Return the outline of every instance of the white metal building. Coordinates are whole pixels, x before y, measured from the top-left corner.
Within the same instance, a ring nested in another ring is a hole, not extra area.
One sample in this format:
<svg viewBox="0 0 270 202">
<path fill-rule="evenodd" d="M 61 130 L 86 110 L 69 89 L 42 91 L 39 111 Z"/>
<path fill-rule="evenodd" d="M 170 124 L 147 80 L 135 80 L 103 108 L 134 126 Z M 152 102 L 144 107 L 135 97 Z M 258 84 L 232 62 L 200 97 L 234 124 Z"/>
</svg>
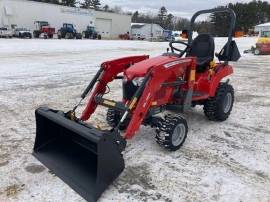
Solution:
<svg viewBox="0 0 270 202">
<path fill-rule="evenodd" d="M 255 26 L 255 32 L 259 32 L 260 37 L 262 35 L 260 34 L 264 31 L 270 31 L 270 22 L 268 23 L 266 23 Z"/>
<path fill-rule="evenodd" d="M 45 3 L 37 2 L 26 0 L 0 0 L 0 27 L 11 27 L 15 25 L 19 27 L 27 28 L 31 30 L 35 30 L 36 26 L 34 23 L 36 21 L 48 21 L 52 27 L 55 27 L 57 31 L 62 25 L 64 23 L 70 23 L 74 24 L 77 31 L 81 32 L 86 29 L 87 25 L 95 26 L 98 31 L 99 31 L 103 38 L 117 38 L 119 34 L 122 34 L 130 31 L 131 15 L 123 15 L 112 13 L 96 11 L 88 9 L 75 8 Z"/>
<path fill-rule="evenodd" d="M 164 30 L 160 25 L 156 24 L 152 24 L 138 23 L 132 23 L 131 26 L 131 34 L 133 38 L 139 38 L 148 40 L 151 39 L 158 39 L 163 37 L 163 32 Z"/>
<path fill-rule="evenodd" d="M 128 32 L 130 32 L 131 16 L 132 15 L 127 15 L 112 13 L 105 12 L 99 11 L 94 11 L 95 19 L 95 26 L 97 30 L 103 37 L 112 38 L 119 38 L 117 37 L 121 34 L 124 34 Z"/>
</svg>

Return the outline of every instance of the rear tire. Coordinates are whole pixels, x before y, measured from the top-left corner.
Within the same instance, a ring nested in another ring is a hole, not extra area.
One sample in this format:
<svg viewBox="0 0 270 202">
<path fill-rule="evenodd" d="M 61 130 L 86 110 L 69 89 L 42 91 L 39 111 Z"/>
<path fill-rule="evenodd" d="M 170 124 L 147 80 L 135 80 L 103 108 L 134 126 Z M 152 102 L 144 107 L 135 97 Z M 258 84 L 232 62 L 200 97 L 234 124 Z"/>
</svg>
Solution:
<svg viewBox="0 0 270 202">
<path fill-rule="evenodd" d="M 220 84 L 216 92 L 216 96 L 208 99 L 205 103 L 204 108 L 204 112 L 207 118 L 212 121 L 224 121 L 228 119 L 232 110 L 234 102 L 234 90 L 232 86 L 226 83 L 220 83 Z"/>
<path fill-rule="evenodd" d="M 39 38 L 40 36 L 40 32 L 38 31 L 34 31 L 33 34 L 34 38 Z"/>
<path fill-rule="evenodd" d="M 74 36 L 70 33 L 66 33 L 65 35 L 65 39 L 72 39 L 73 37 Z"/>
<path fill-rule="evenodd" d="M 62 34 L 60 30 L 57 32 L 57 36 L 59 40 L 60 39 L 62 38 Z"/>
<path fill-rule="evenodd" d="M 160 119 L 156 131 L 156 140 L 158 144 L 168 150 L 173 151 L 179 150 L 184 143 L 187 137 L 188 129 L 187 121 L 183 118 L 179 116 L 166 116 L 165 119 Z"/>
<path fill-rule="evenodd" d="M 85 33 L 87 32 L 82 32 L 82 39 L 86 39 L 89 38 L 87 34 Z"/>
<path fill-rule="evenodd" d="M 109 126 L 113 128 L 115 128 L 119 123 L 122 116 L 120 112 L 114 109 L 108 109 L 106 117 L 106 120 Z M 127 127 L 129 123 L 129 119 L 127 118 L 121 125 L 119 129 L 121 130 L 125 130 Z"/>
<path fill-rule="evenodd" d="M 75 37 L 75 38 L 80 40 L 81 38 L 82 40 L 82 34 L 81 33 L 77 33 Z"/>
</svg>

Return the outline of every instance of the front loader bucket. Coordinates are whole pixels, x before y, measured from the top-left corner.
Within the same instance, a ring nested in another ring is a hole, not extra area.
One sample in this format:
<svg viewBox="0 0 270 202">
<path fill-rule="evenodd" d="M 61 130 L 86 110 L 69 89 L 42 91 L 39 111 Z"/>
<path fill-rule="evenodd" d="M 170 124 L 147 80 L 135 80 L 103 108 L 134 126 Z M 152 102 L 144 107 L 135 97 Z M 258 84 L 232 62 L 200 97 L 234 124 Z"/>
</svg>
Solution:
<svg viewBox="0 0 270 202">
<path fill-rule="evenodd" d="M 117 178 L 124 168 L 124 161 L 120 151 L 109 132 L 98 130 L 70 120 L 65 117 L 63 113 L 46 108 L 40 108 L 36 110 L 36 137 L 33 155 L 54 173 L 84 198 L 88 201 L 97 201 L 97 200 L 105 189 Z"/>
</svg>

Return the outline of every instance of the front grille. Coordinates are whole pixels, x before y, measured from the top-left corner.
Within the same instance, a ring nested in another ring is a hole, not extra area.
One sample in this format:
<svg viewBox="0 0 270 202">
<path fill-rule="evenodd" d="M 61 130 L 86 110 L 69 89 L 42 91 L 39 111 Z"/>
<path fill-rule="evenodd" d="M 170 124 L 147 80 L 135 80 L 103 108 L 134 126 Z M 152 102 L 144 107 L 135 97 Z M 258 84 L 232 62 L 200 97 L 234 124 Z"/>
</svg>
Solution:
<svg viewBox="0 0 270 202">
<path fill-rule="evenodd" d="M 131 100 L 131 98 L 132 98 L 139 87 L 134 85 L 132 81 L 125 81 L 127 82 L 123 82 L 123 98 L 126 100 Z"/>
</svg>

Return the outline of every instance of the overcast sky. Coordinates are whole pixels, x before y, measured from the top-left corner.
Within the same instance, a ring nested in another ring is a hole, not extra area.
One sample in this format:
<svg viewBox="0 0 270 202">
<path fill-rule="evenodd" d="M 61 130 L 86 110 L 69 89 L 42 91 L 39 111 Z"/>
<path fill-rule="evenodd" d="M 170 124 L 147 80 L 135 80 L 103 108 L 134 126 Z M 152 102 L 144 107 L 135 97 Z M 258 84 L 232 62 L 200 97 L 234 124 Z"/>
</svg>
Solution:
<svg viewBox="0 0 270 202">
<path fill-rule="evenodd" d="M 135 11 L 136 10 L 143 12 L 147 12 L 156 13 L 160 7 L 164 5 L 168 10 L 168 11 L 172 13 L 176 16 L 190 18 L 193 13 L 201 9 L 207 9 L 215 7 L 221 5 L 225 5 L 231 2 L 233 3 L 237 2 L 237 0 L 101 0 L 102 5 L 107 4 L 112 7 L 115 6 L 120 6 L 125 10 Z M 239 3 L 240 2 L 248 2 L 252 0 L 238 0 Z M 266 0 L 269 1 L 270 3 L 270 0 Z"/>
</svg>

